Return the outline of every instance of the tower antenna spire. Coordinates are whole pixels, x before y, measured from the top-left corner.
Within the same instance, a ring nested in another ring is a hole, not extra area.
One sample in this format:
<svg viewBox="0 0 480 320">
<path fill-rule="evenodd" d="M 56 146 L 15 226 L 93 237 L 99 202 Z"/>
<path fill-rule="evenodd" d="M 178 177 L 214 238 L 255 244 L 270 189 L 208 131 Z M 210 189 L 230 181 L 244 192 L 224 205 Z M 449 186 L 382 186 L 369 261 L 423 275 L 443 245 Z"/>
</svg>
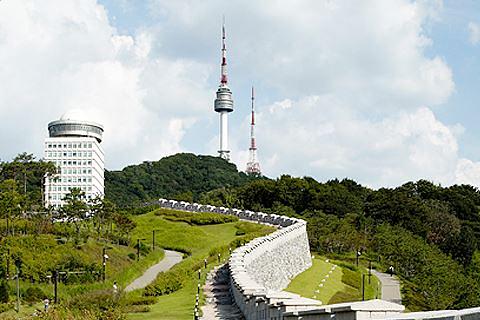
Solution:
<svg viewBox="0 0 480 320">
<path fill-rule="evenodd" d="M 253 175 L 261 175 L 260 165 L 257 159 L 256 153 L 257 149 L 255 135 L 254 131 L 255 125 L 255 102 L 254 104 L 255 96 L 254 88 L 252 85 L 251 94 L 251 123 L 250 138 L 249 159 L 246 170 L 247 173 Z"/>
<path fill-rule="evenodd" d="M 226 50 L 226 40 L 225 21 L 225 15 L 223 15 L 222 32 L 222 53 L 221 72 L 221 85 L 227 85 L 228 83 L 227 68 L 226 70 L 227 65 Z"/>
</svg>

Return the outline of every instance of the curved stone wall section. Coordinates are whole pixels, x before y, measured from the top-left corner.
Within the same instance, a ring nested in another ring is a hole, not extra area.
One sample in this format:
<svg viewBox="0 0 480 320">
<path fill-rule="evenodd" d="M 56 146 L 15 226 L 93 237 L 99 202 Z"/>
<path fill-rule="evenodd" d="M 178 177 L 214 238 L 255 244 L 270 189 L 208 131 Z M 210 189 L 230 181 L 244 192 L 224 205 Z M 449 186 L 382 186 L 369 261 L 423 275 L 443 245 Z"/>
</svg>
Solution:
<svg viewBox="0 0 480 320">
<path fill-rule="evenodd" d="M 253 319 L 280 319 L 283 312 L 295 310 L 304 310 L 319 305 L 319 301 L 303 298 L 297 295 L 280 291 L 286 287 L 292 278 L 309 268 L 312 264 L 306 228 L 306 221 L 290 217 L 246 210 L 232 209 L 179 201 L 161 199 L 157 202 L 161 207 L 192 212 L 209 212 L 234 215 L 245 220 L 272 225 L 279 229 L 269 235 L 255 239 L 243 246 L 233 251 L 229 261 L 229 265 L 231 281 L 231 292 L 238 306 L 248 320 Z M 294 308 L 287 308 L 290 304 Z"/>
<path fill-rule="evenodd" d="M 269 290 L 282 290 L 287 287 L 291 279 L 311 266 L 311 260 L 308 240 L 305 225 L 298 221 L 298 228 L 294 228 L 288 232 L 282 233 L 280 237 L 272 238 L 268 237 L 264 243 L 246 256 L 244 260 L 247 272 L 252 277 L 255 282 L 262 285 Z"/>
<path fill-rule="evenodd" d="M 319 301 L 305 298 L 282 290 L 287 286 L 291 279 L 312 265 L 306 229 L 306 224 L 304 220 L 272 214 L 204 205 L 161 199 L 158 202 L 161 207 L 194 212 L 210 212 L 235 215 L 242 219 L 276 226 L 278 230 L 266 236 L 257 238 L 233 251 L 229 261 L 230 277 L 230 291 L 237 305 L 244 315 L 246 320 L 316 320 L 339 319 L 345 320 L 374 319 L 392 320 L 449 319 L 480 319 L 480 308 L 451 311 L 447 310 L 410 313 L 403 313 L 404 307 L 398 304 L 381 300 L 373 300 L 357 302 L 351 302 L 329 305 L 321 305 Z"/>
<path fill-rule="evenodd" d="M 353 302 L 331 305 L 321 305 L 320 301 L 309 299 L 282 290 L 286 287 L 292 278 L 309 268 L 312 264 L 309 247 L 305 221 L 300 219 L 258 212 L 190 203 L 161 199 L 157 202 L 161 207 L 192 212 L 210 212 L 235 215 L 241 219 L 276 226 L 278 230 L 266 236 L 257 238 L 233 251 L 229 260 L 230 280 L 230 291 L 237 305 L 247 320 L 316 320 L 339 319 L 345 320 L 372 319 L 396 319 L 405 308 L 401 305 L 381 300 L 374 300 L 359 302 Z M 421 319 L 419 318 L 402 318 L 397 319 Z"/>
</svg>

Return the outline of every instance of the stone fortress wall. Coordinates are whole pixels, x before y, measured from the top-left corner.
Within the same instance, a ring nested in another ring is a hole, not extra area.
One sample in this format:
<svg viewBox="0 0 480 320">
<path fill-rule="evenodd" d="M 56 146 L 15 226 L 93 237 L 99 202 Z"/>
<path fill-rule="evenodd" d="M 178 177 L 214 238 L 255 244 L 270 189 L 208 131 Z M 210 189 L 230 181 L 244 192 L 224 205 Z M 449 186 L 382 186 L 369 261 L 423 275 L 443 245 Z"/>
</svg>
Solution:
<svg viewBox="0 0 480 320">
<path fill-rule="evenodd" d="M 295 294 L 282 291 L 289 283 L 292 278 L 309 268 L 312 264 L 305 221 L 300 219 L 272 214 L 198 204 L 179 201 L 161 199 L 157 202 L 161 207 L 192 212 L 208 212 L 233 215 L 243 220 L 275 226 L 277 230 L 269 235 L 257 238 L 232 252 L 229 263 L 231 286 L 231 292 L 236 303 L 247 319 L 281 319 L 281 314 L 287 311 L 308 309 L 320 305 L 317 300 L 307 299 Z"/>
<path fill-rule="evenodd" d="M 246 320 L 320 320 L 335 319 L 340 320 L 383 319 L 414 320 L 427 318 L 432 319 L 480 319 L 480 308 L 453 311 L 449 310 L 413 313 L 403 313 L 405 308 L 401 305 L 383 300 L 374 300 L 327 305 L 321 305 L 320 301 L 306 298 L 282 290 L 286 288 L 292 278 L 309 268 L 312 264 L 309 247 L 305 221 L 300 219 L 272 214 L 190 203 L 180 201 L 160 199 L 157 203 L 164 208 L 194 212 L 208 212 L 233 215 L 243 220 L 271 225 L 277 227 L 276 231 L 266 236 L 255 239 L 233 251 L 229 260 L 230 280 L 230 291 L 237 305 L 244 315 Z"/>
</svg>

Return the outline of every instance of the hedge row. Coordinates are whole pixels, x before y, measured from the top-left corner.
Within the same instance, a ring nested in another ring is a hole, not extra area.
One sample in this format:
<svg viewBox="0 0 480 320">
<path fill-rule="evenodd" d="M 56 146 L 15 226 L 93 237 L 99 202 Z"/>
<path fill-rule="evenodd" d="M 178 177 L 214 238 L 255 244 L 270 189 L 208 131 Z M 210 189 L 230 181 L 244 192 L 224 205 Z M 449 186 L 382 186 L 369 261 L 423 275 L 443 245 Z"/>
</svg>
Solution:
<svg viewBox="0 0 480 320">
<path fill-rule="evenodd" d="M 155 216 L 156 215 L 171 221 L 180 221 L 185 222 L 192 225 L 205 225 L 220 224 L 239 221 L 238 217 L 229 215 L 223 215 L 214 213 L 204 212 L 189 212 L 172 210 L 164 209 L 160 209 L 155 212 Z"/>
</svg>

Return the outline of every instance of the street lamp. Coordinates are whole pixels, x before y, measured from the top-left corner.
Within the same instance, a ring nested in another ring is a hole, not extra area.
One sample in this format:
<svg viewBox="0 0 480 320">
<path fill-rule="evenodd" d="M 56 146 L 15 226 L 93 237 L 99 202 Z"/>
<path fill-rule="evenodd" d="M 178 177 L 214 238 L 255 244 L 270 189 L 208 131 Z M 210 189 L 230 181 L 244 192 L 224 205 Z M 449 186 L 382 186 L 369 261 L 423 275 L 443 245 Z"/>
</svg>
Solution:
<svg viewBox="0 0 480 320">
<path fill-rule="evenodd" d="M 104 247 L 102 251 L 102 262 L 103 270 L 102 274 L 103 282 L 105 282 L 106 278 L 106 263 L 109 258 L 109 257 L 106 253 L 107 250 L 111 248 Z"/>
<path fill-rule="evenodd" d="M 155 236 L 157 231 L 160 231 L 158 230 L 152 230 L 152 251 L 156 250 L 155 249 Z"/>
<path fill-rule="evenodd" d="M 359 264 L 359 257 L 361 256 L 361 252 L 357 250 L 356 253 L 356 264 L 357 268 Z"/>
<path fill-rule="evenodd" d="M 140 241 L 143 240 L 147 240 L 144 238 L 140 239 L 137 239 L 137 261 L 139 261 L 140 257 Z"/>
</svg>

